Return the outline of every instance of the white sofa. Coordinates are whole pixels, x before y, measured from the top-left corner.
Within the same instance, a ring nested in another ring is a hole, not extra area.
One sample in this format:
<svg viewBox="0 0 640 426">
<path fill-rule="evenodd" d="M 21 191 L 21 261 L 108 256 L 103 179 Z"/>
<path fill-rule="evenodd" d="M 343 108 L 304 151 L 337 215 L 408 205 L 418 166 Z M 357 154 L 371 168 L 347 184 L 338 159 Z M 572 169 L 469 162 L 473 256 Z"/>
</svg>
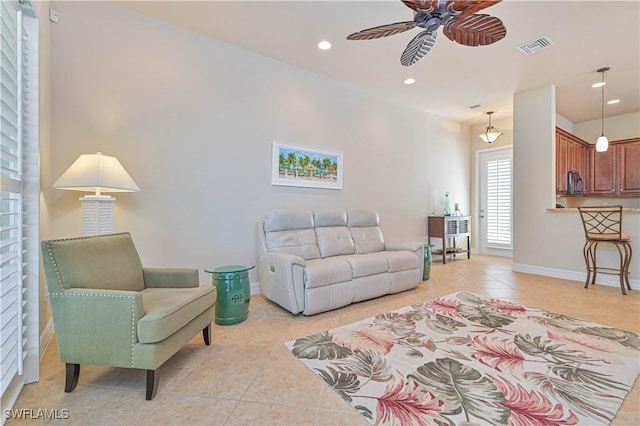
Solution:
<svg viewBox="0 0 640 426">
<path fill-rule="evenodd" d="M 259 274 L 262 293 L 268 298 L 294 314 L 311 315 L 345 306 L 352 303 L 415 288 L 421 281 L 423 265 L 424 245 L 419 242 L 410 242 L 393 244 L 385 241 L 379 225 L 379 215 L 374 212 L 350 210 L 315 211 L 305 210 L 274 210 L 268 211 L 264 220 L 258 223 L 258 235 Z"/>
</svg>

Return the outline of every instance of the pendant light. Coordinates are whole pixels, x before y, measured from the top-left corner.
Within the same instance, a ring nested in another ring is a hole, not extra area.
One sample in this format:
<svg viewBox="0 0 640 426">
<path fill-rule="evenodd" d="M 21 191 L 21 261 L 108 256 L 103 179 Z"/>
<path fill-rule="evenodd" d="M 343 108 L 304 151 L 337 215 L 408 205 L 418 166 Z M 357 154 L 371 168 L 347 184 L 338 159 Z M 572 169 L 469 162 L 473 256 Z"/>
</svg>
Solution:
<svg viewBox="0 0 640 426">
<path fill-rule="evenodd" d="M 491 124 L 491 116 L 495 111 L 490 111 L 486 113 L 489 117 L 489 124 L 485 132 L 478 135 L 484 142 L 488 143 L 492 143 L 496 141 L 499 137 L 503 135 L 503 133 L 494 128 Z"/>
<path fill-rule="evenodd" d="M 609 67 L 602 67 L 596 71 L 602 74 L 602 81 L 599 85 L 601 88 L 601 136 L 597 139 L 596 144 L 596 152 L 603 152 L 607 151 L 608 147 L 608 140 L 604 133 L 604 121 L 605 95 L 604 97 L 605 85 L 604 73 L 610 69 Z"/>
</svg>

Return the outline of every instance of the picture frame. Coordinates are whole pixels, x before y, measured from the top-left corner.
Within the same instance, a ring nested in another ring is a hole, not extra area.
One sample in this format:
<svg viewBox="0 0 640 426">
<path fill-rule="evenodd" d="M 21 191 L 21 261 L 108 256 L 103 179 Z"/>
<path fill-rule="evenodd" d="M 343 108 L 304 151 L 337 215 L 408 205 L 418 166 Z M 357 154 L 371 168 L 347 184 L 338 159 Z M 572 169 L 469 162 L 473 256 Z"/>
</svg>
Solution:
<svg viewBox="0 0 640 426">
<path fill-rule="evenodd" d="M 273 141 L 272 150 L 272 185 L 333 189 L 343 189 L 343 153 L 304 147 Z"/>
</svg>

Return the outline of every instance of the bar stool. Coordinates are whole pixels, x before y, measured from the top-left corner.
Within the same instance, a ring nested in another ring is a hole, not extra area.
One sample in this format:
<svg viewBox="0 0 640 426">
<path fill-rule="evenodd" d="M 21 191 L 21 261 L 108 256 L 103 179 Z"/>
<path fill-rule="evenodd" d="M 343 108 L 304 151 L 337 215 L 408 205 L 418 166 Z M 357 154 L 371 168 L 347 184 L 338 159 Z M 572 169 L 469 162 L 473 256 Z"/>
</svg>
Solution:
<svg viewBox="0 0 640 426">
<path fill-rule="evenodd" d="M 587 271 L 587 277 L 584 288 L 588 288 L 589 282 L 594 285 L 597 272 L 605 274 L 620 275 L 620 285 L 623 295 L 626 295 L 626 289 L 632 290 L 629 283 L 629 267 L 632 255 L 632 251 L 629 235 L 622 232 L 622 206 L 593 206 L 591 207 L 578 207 L 580 213 L 585 233 L 586 241 L 583 250 Z M 620 263 L 619 268 L 603 267 L 598 267 L 596 260 L 596 251 L 599 243 L 607 243 L 615 245 L 620 257 Z"/>
</svg>

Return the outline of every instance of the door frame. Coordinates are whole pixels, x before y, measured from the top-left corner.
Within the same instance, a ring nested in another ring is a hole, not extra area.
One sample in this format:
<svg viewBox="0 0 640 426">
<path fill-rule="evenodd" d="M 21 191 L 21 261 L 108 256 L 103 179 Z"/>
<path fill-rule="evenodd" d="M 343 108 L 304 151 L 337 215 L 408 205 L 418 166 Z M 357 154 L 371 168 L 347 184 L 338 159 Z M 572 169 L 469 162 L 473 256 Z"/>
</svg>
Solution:
<svg viewBox="0 0 640 426">
<path fill-rule="evenodd" d="M 481 217 L 481 198 L 483 183 L 482 178 L 481 155 L 487 153 L 503 151 L 510 151 L 512 160 L 512 168 L 513 166 L 513 145 L 504 145 L 502 146 L 481 149 L 475 150 L 475 172 L 474 205 L 475 203 L 474 214 L 476 219 L 474 229 L 474 238 L 477 242 L 475 251 L 479 254 L 507 257 L 513 258 L 513 249 L 499 248 L 483 248 L 482 235 L 482 229 L 483 223 Z M 512 219 L 513 217 L 513 192 L 512 194 Z M 513 168 L 512 170 L 512 186 L 513 184 Z"/>
</svg>

